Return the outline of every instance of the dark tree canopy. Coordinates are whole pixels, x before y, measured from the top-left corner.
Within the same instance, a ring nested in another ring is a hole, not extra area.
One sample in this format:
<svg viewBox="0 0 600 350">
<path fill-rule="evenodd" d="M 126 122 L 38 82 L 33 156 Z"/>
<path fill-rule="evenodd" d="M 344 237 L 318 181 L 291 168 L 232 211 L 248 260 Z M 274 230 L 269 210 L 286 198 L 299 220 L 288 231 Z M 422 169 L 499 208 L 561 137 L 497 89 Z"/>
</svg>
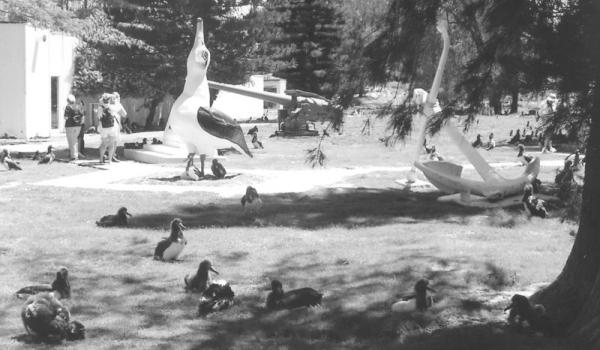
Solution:
<svg viewBox="0 0 600 350">
<path fill-rule="evenodd" d="M 330 97 L 337 91 L 338 74 L 334 58 L 337 49 L 340 43 L 340 30 L 342 19 L 335 6 L 333 1 L 325 0 L 279 0 L 266 3 L 267 8 L 272 14 L 271 19 L 276 31 L 271 37 L 269 43 L 275 58 L 276 74 L 286 79 L 289 87 L 310 91 Z"/>
</svg>

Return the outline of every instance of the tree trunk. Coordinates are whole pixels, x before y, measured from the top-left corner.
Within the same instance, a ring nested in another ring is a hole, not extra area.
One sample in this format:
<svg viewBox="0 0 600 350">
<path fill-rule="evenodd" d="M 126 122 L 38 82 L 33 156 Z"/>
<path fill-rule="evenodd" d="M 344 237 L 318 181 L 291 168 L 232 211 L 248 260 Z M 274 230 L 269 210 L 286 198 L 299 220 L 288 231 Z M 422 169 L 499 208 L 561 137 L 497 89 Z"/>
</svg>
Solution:
<svg viewBox="0 0 600 350">
<path fill-rule="evenodd" d="M 518 113 L 519 95 L 519 91 L 518 87 L 517 87 L 513 89 L 511 94 L 512 100 L 511 106 L 510 109 L 510 114 Z"/>
<path fill-rule="evenodd" d="M 494 110 L 494 114 L 497 115 L 502 114 L 502 107 L 501 94 L 496 91 L 492 91 L 491 95 L 489 99 L 490 101 L 490 105 L 493 109 Z"/>
<path fill-rule="evenodd" d="M 571 252 L 561 273 L 555 281 L 547 288 L 534 295 L 534 302 L 545 305 L 549 315 L 556 323 L 558 332 L 565 332 L 586 343 L 590 343 L 591 348 L 600 348 L 600 180 L 600 89 L 597 85 L 593 92 L 592 121 L 586 156 L 585 180 L 579 229 Z"/>
<path fill-rule="evenodd" d="M 153 130 L 154 118 L 158 104 L 160 103 L 161 98 L 153 98 L 151 101 L 148 116 L 147 114 L 145 125 L 145 130 L 148 131 Z"/>
</svg>

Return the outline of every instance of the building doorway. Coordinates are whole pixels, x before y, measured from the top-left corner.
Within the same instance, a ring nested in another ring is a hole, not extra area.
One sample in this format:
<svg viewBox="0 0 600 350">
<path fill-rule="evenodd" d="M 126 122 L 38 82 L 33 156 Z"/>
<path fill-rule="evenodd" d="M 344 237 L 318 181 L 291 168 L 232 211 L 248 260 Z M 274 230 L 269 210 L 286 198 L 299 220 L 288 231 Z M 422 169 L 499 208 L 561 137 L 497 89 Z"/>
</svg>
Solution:
<svg viewBox="0 0 600 350">
<path fill-rule="evenodd" d="M 51 79 L 51 129 L 58 129 L 59 125 L 58 120 L 59 122 L 58 115 L 58 78 L 60 78 L 56 76 L 52 76 Z"/>
</svg>

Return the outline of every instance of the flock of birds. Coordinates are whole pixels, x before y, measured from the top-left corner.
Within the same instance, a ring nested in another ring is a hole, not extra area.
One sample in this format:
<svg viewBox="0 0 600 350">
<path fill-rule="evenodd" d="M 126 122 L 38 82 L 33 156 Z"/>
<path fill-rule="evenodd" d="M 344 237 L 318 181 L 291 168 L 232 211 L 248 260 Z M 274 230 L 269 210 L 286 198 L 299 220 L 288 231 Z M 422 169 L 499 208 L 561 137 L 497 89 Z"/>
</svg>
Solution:
<svg viewBox="0 0 600 350">
<path fill-rule="evenodd" d="M 71 289 L 68 270 L 64 266 L 58 271 L 52 284 L 42 284 L 26 286 L 15 293 L 18 298 L 26 300 L 21 310 L 21 317 L 27 333 L 43 341 L 59 342 L 63 340 L 78 340 L 85 339 L 85 326 L 72 318 L 69 310 L 61 300 L 71 298 Z M 185 292 L 200 293 L 197 314 L 201 316 L 227 309 L 234 304 L 235 293 L 228 282 L 224 280 L 211 278 L 210 273 L 220 275 L 209 260 L 203 260 L 195 273 L 188 274 L 183 278 Z M 554 326 L 543 305 L 532 305 L 526 296 L 515 294 L 511 300 L 511 304 L 503 310 L 510 310 L 508 321 L 509 325 L 523 329 L 528 327 L 531 331 L 549 335 L 554 334 Z M 320 306 L 324 295 L 313 288 L 307 287 L 284 292 L 282 283 L 278 280 L 271 280 L 271 289 L 266 299 L 266 309 L 274 311 L 278 310 Z M 413 293 L 405 296 L 390 306 L 393 312 L 424 312 L 433 306 L 436 300 L 427 292 L 437 292 L 429 286 L 429 280 L 421 279 L 416 282 Z M 180 232 L 182 220 L 176 219 L 172 221 L 172 230 Z M 168 257 L 163 255 L 161 260 Z M 157 247 L 161 246 L 162 240 Z"/>
</svg>

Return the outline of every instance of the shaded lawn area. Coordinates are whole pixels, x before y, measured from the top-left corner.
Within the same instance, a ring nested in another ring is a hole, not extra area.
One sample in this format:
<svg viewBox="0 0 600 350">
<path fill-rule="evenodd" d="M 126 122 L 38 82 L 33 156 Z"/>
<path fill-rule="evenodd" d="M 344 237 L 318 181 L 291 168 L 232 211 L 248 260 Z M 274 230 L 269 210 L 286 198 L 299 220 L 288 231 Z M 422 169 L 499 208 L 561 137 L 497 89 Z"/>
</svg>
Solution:
<svg viewBox="0 0 600 350">
<path fill-rule="evenodd" d="M 67 301 L 74 318 L 86 324 L 88 340 L 65 344 L 59 348 L 96 349 L 121 348 L 199 349 L 244 348 L 319 348 L 474 349 L 553 349 L 574 348 L 564 340 L 541 338 L 505 329 L 503 311 L 511 294 L 532 284 L 551 281 L 559 272 L 572 245 L 571 225 L 554 218 L 546 220 L 526 220 L 518 210 L 495 212 L 471 209 L 435 202 L 435 194 L 411 194 L 389 189 L 327 190 L 298 194 L 263 195 L 264 212 L 256 222 L 243 217 L 238 198 L 222 199 L 207 193 L 182 194 L 99 191 L 25 185 L 1 190 L 0 272 L 4 282 L 0 287 L 0 348 L 31 348 L 20 340 L 24 332 L 19 313 L 21 302 L 13 296 L 17 288 L 36 282 L 51 282 L 59 265 L 70 268 L 73 299 Z M 196 317 L 198 296 L 183 292 L 183 276 L 196 270 L 200 260 L 209 258 L 236 293 L 236 305 L 226 311 L 203 318 Z M 270 313 L 263 309 L 270 282 L 274 277 L 282 281 L 285 289 L 310 286 L 325 293 L 323 307 Z M 416 279 L 430 278 L 439 303 L 427 313 L 391 313 L 390 306 L 400 295 L 411 291 Z M 168 222 L 178 215 L 190 229 L 184 232 L 189 242 L 179 262 L 164 263 L 152 260 L 154 245 L 167 234 Z M 114 213 L 121 206 L 126 206 L 134 215 L 129 228 L 101 229 L 93 223 L 103 215 Z M 504 227 L 509 220 L 512 228 Z"/>
</svg>

